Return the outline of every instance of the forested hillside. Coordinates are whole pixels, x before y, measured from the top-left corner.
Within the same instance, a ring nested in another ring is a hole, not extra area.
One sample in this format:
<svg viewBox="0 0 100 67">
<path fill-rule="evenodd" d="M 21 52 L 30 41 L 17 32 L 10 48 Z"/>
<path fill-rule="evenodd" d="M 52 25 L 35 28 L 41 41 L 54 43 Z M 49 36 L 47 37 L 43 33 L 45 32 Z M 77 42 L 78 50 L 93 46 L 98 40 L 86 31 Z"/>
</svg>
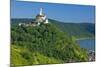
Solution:
<svg viewBox="0 0 100 67">
<path fill-rule="evenodd" d="M 69 36 L 73 36 L 72 35 L 76 37 L 77 38 L 94 38 L 95 36 L 95 24 L 93 23 L 76 23 L 72 22 L 74 23 L 70 22 L 60 22 L 55 20 L 49 19 L 50 23 L 51 22 L 58 27 L 63 31 L 67 33 L 68 33 Z"/>
<path fill-rule="evenodd" d="M 60 63 L 75 62 L 79 62 L 88 61 L 88 55 L 85 49 L 80 48 L 80 46 L 76 43 L 75 39 L 76 40 L 74 36 L 68 36 L 70 35 L 66 32 L 62 32 L 64 31 L 62 30 L 54 24 L 52 22 L 48 24 L 42 24 L 39 26 L 31 27 L 33 26 L 24 27 L 26 26 L 18 26 L 18 24 L 12 24 L 11 29 L 11 65 L 17 65 L 15 66 L 24 65 L 43 64 L 49 64 Z"/>
</svg>

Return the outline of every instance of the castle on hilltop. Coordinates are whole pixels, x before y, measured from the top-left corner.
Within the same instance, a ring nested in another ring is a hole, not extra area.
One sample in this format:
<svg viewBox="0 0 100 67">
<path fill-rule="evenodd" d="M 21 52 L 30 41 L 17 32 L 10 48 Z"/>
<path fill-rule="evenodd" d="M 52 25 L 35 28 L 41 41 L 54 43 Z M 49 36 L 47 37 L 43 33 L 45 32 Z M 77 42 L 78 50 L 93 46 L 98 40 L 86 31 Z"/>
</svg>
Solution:
<svg viewBox="0 0 100 67">
<path fill-rule="evenodd" d="M 47 22 L 48 24 L 48 20 L 46 16 L 43 12 L 42 10 L 44 9 L 40 8 L 40 13 L 37 15 L 35 20 L 37 20 L 35 22 L 39 25 L 42 23 L 46 24 Z"/>
<path fill-rule="evenodd" d="M 39 15 L 38 13 L 34 21 L 29 23 L 19 23 L 19 26 L 23 25 L 26 26 L 37 26 L 41 24 L 45 24 L 49 23 L 47 18 L 45 14 L 43 12 L 43 8 L 40 8 L 40 10 Z"/>
</svg>

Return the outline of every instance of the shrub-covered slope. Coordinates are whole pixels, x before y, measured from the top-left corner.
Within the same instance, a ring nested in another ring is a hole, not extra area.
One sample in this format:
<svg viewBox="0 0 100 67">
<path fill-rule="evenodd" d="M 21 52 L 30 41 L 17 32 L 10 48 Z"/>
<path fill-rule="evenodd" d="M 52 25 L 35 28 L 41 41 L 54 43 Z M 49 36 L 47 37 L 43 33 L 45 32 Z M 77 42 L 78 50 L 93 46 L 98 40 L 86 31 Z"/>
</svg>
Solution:
<svg viewBox="0 0 100 67">
<path fill-rule="evenodd" d="M 69 36 L 64 32 L 54 25 L 55 24 L 50 23 L 48 24 L 42 24 L 39 26 L 33 27 L 29 26 L 29 27 L 20 26 L 16 25 L 18 24 L 12 25 L 11 30 L 11 65 L 17 65 L 15 66 L 24 65 L 43 64 L 51 64 L 58 63 L 75 62 L 88 61 L 88 57 L 87 52 L 83 49 L 81 49 L 77 43 L 76 44 L 75 37 L 71 36 Z"/>
</svg>

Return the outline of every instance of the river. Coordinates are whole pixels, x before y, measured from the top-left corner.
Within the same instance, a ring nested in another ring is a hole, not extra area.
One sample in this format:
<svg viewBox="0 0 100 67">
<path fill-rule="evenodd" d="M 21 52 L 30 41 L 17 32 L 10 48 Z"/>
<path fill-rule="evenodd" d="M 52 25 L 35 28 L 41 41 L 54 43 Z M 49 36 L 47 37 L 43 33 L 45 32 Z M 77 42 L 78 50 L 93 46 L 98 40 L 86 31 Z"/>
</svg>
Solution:
<svg viewBox="0 0 100 67">
<path fill-rule="evenodd" d="M 95 39 L 80 39 L 82 40 L 77 40 L 77 41 L 80 46 L 81 47 L 86 49 L 89 50 L 95 51 Z"/>
</svg>

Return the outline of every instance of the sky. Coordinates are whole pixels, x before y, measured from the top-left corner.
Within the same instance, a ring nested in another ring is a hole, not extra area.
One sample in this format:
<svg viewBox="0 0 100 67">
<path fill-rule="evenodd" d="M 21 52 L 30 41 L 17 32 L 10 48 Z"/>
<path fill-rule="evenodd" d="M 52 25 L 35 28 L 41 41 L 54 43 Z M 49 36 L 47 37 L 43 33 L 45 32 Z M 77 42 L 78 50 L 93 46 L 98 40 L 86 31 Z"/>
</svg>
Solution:
<svg viewBox="0 0 100 67">
<path fill-rule="evenodd" d="M 37 14 L 39 14 L 40 7 L 41 8 L 43 8 L 43 12 L 46 14 L 47 18 L 48 18 L 60 21 L 67 22 L 81 23 L 85 22 L 86 23 L 95 23 L 95 6 L 85 5 L 81 5 L 67 4 L 50 3 L 45 3 L 41 2 L 43 3 L 37 2 L 27 2 L 21 1 L 11 0 L 11 18 L 32 18 L 34 19 Z"/>
</svg>

